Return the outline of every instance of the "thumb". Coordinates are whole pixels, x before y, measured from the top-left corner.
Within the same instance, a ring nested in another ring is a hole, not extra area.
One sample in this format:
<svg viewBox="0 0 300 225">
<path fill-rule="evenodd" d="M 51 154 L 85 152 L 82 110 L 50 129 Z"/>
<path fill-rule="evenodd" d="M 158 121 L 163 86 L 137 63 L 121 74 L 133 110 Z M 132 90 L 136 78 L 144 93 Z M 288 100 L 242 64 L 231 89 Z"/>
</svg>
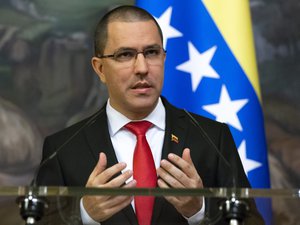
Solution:
<svg viewBox="0 0 300 225">
<path fill-rule="evenodd" d="M 193 164 L 193 163 L 190 153 L 190 149 L 189 148 L 185 148 L 183 151 L 182 155 L 182 159 L 183 159 L 187 162 L 191 164 Z"/>
<path fill-rule="evenodd" d="M 106 153 L 101 152 L 99 155 L 99 159 L 90 176 L 91 179 L 95 178 L 95 177 L 106 169 L 107 163 L 107 158 L 105 154 Z"/>
</svg>

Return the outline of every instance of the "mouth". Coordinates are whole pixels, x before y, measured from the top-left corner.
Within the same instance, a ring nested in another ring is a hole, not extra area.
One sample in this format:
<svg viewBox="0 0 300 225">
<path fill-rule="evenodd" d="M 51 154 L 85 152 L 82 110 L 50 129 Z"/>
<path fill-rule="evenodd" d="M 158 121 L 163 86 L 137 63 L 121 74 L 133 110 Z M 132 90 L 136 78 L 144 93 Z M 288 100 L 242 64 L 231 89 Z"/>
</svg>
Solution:
<svg viewBox="0 0 300 225">
<path fill-rule="evenodd" d="M 140 89 L 151 88 L 151 85 L 146 82 L 140 82 L 136 84 L 131 88 L 134 89 Z"/>
<path fill-rule="evenodd" d="M 151 90 L 152 86 L 147 82 L 139 82 L 135 84 L 132 88 L 132 90 L 139 94 L 146 94 Z"/>
</svg>

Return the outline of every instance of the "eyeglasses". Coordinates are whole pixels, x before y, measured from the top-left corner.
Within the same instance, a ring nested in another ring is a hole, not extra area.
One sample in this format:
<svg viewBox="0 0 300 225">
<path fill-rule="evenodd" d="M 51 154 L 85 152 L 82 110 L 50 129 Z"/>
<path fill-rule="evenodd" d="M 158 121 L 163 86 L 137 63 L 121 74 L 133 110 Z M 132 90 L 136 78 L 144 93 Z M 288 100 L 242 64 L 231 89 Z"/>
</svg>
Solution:
<svg viewBox="0 0 300 225">
<path fill-rule="evenodd" d="M 102 55 L 97 57 L 100 58 L 112 58 L 112 59 L 125 65 L 125 64 L 128 65 L 136 60 L 138 54 L 143 54 L 147 62 L 151 65 L 156 65 L 161 64 L 161 60 L 165 54 L 167 52 L 159 46 L 154 46 L 152 47 L 148 47 L 143 50 L 144 51 L 139 51 L 135 49 L 131 48 L 122 48 L 118 50 L 113 54 L 107 55 Z"/>
</svg>

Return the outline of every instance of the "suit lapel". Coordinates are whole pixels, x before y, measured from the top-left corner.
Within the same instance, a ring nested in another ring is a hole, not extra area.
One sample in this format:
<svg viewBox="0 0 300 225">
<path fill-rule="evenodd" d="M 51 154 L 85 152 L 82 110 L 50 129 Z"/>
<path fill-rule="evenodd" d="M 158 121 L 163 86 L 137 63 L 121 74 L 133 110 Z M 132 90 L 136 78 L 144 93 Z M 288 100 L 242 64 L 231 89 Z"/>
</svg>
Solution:
<svg viewBox="0 0 300 225">
<path fill-rule="evenodd" d="M 110 137 L 108 129 L 107 117 L 106 114 L 105 106 L 100 110 L 99 115 L 96 119 L 95 122 L 85 129 L 85 135 L 87 139 L 87 143 L 89 144 L 90 148 L 90 149 L 95 160 L 95 165 L 98 161 L 99 157 L 99 153 L 102 152 L 106 154 L 107 158 L 107 167 L 110 167 L 118 163 L 117 159 Z M 129 205 L 120 212 L 120 214 L 122 214 L 129 220 L 130 224 L 135 224 L 137 225 L 137 220 L 133 209 L 131 205 Z M 124 224 L 126 224 L 125 221 Z"/>
<path fill-rule="evenodd" d="M 185 139 L 187 132 L 187 128 L 186 117 L 185 113 L 181 110 L 177 109 L 168 103 L 167 100 L 162 97 L 162 100 L 166 110 L 166 128 L 163 147 L 162 154 L 162 159 L 167 159 L 168 153 L 174 153 L 182 157 L 183 148 L 184 150 Z M 168 204 L 162 195 L 163 197 L 156 198 L 154 208 L 152 221 L 153 219 L 154 225 L 159 218 L 162 208 L 164 204 Z"/>
<path fill-rule="evenodd" d="M 166 130 L 164 139 L 164 143 L 162 153 L 162 159 L 166 159 L 168 154 L 170 153 L 174 153 L 180 156 L 182 156 L 182 152 L 184 147 L 187 130 L 186 116 L 184 112 L 175 108 L 168 103 L 164 98 L 163 101 L 166 111 Z"/>
<path fill-rule="evenodd" d="M 96 119 L 94 123 L 85 129 L 85 135 L 87 139 L 87 142 L 90 147 L 91 152 L 94 157 L 96 162 L 98 162 L 99 157 L 99 153 L 102 152 L 106 154 L 107 158 L 107 167 L 109 167 L 117 163 L 118 162 L 113 148 L 108 130 L 107 118 L 105 109 L 105 105 L 100 111 L 99 115 Z"/>
</svg>

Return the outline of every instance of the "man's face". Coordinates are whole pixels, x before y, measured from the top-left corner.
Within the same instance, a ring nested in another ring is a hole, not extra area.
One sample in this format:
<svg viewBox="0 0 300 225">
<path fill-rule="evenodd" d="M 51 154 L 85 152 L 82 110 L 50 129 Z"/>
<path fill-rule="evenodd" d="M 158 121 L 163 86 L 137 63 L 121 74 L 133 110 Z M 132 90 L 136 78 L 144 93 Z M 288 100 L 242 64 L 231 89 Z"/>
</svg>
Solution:
<svg viewBox="0 0 300 225">
<path fill-rule="evenodd" d="M 156 105 L 162 89 L 163 84 L 165 55 L 163 52 L 161 40 L 156 26 L 154 22 L 150 21 L 132 22 L 111 22 L 108 26 L 108 38 L 106 46 L 104 50 L 104 55 L 110 55 L 123 49 L 134 49 L 139 52 L 150 49 L 149 59 L 145 58 L 143 54 L 139 54 L 129 62 L 122 62 L 118 61 L 113 58 L 104 58 L 100 59 L 96 57 L 92 58 L 92 63 L 95 70 L 103 83 L 107 85 L 111 105 L 115 109 L 131 119 L 140 119 L 146 116 L 153 110 Z M 151 48 L 161 48 L 162 55 L 154 60 L 150 59 L 152 54 Z"/>
</svg>

